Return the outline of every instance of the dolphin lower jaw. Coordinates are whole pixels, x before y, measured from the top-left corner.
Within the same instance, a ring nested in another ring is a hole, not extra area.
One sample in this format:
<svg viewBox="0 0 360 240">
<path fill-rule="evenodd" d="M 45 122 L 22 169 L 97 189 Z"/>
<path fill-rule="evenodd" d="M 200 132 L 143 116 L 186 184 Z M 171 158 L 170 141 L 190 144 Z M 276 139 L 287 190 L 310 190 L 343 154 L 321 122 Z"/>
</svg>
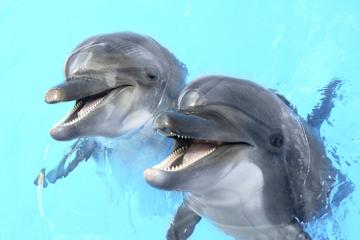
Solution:
<svg viewBox="0 0 360 240">
<path fill-rule="evenodd" d="M 148 183 L 156 188 L 173 190 L 177 187 L 179 179 L 185 176 L 183 173 L 190 171 L 195 167 L 201 165 L 202 162 L 206 161 L 206 158 L 217 152 L 217 150 L 223 146 L 223 143 L 196 139 L 194 137 L 178 135 L 171 133 L 167 136 L 176 139 L 176 145 L 173 152 L 164 160 L 152 167 L 145 170 L 144 173 L 145 178 Z"/>
<path fill-rule="evenodd" d="M 164 189 L 164 186 L 168 186 L 176 178 L 187 175 L 186 172 L 192 171 L 192 169 L 200 167 L 205 164 L 207 158 L 214 154 L 218 154 L 219 150 L 228 145 L 239 144 L 249 146 L 253 146 L 253 144 L 243 141 L 233 141 L 239 139 L 234 139 L 228 138 L 226 134 L 225 135 L 215 136 L 206 130 L 217 128 L 216 121 L 209 121 L 205 118 L 194 115 L 191 116 L 187 114 L 174 112 L 165 112 L 158 115 L 155 119 L 153 125 L 159 133 L 167 137 L 176 139 L 176 145 L 173 152 L 164 160 L 151 168 L 145 170 L 144 174 L 146 179 L 149 184 L 155 187 Z"/>
<path fill-rule="evenodd" d="M 174 151 L 164 160 L 160 163 L 152 167 L 160 170 L 169 172 L 180 171 L 193 167 L 196 163 L 206 157 L 212 153 L 217 150 L 218 146 L 213 143 L 203 143 L 200 141 L 191 141 L 191 143 L 182 146 L 178 148 Z M 200 145 L 205 146 L 200 153 L 192 153 L 192 156 L 186 157 L 185 155 L 189 154 L 188 152 L 193 148 L 192 145 Z"/>
<path fill-rule="evenodd" d="M 174 149 L 172 153 L 164 160 L 158 164 L 152 167 L 162 170 L 167 171 L 179 171 L 184 169 L 189 168 L 198 161 L 204 158 L 212 153 L 224 143 L 215 141 L 210 141 L 193 136 L 180 135 L 175 133 L 170 130 L 168 133 L 162 132 L 162 134 L 169 138 L 174 138 L 176 141 Z M 200 149 L 199 147 L 194 149 L 194 147 L 199 145 L 203 145 Z M 188 156 L 190 150 L 192 152 L 191 156 Z M 186 160 L 186 162 L 182 161 Z M 183 158 L 186 157 L 186 159 Z"/>
<path fill-rule="evenodd" d="M 61 125 L 62 123 L 64 127 L 73 125 L 86 117 L 95 110 L 97 106 L 103 102 L 105 98 L 105 96 L 99 98 L 92 101 L 91 101 L 89 105 L 85 107 L 86 103 L 86 101 L 80 100 L 77 102 L 73 109 L 62 122 L 63 123 L 60 122 Z"/>
<path fill-rule="evenodd" d="M 233 147 L 231 146 L 241 146 L 241 149 L 248 149 L 248 147 L 253 145 L 245 143 L 233 143 L 219 142 L 197 139 L 190 136 L 182 136 L 176 134 L 176 138 L 172 135 L 168 135 L 168 137 L 177 139 L 175 149 L 166 159 L 150 168 L 147 168 L 144 172 L 145 180 L 153 187 L 166 190 L 184 191 L 185 188 L 188 192 L 194 190 L 194 184 L 188 185 L 191 180 L 192 179 L 196 180 L 200 173 L 205 169 L 209 170 L 208 166 L 215 163 L 219 166 L 219 170 L 223 166 L 221 158 L 223 154 L 228 154 Z M 209 184 L 205 184 L 206 187 Z"/>
<path fill-rule="evenodd" d="M 68 135 L 70 131 L 73 135 L 76 131 L 75 128 L 77 128 L 81 125 L 82 121 L 88 118 L 93 114 L 100 110 L 101 107 L 109 100 L 116 96 L 118 92 L 130 86 L 127 85 L 116 88 L 107 90 L 101 93 L 91 96 L 76 100 L 75 105 L 71 111 L 57 123 L 53 126 L 50 132 L 52 137 L 58 140 L 67 140 L 73 138 Z"/>
</svg>

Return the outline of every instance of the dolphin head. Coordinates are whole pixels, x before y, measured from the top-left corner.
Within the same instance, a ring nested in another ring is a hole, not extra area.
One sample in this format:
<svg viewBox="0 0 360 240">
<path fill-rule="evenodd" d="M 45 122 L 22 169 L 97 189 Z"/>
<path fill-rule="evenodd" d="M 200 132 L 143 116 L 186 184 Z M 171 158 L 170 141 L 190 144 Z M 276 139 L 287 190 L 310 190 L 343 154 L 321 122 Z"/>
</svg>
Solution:
<svg viewBox="0 0 360 240">
<path fill-rule="evenodd" d="M 145 177 L 148 183 L 155 187 L 169 190 L 192 191 L 195 187 L 204 188 L 212 184 L 210 179 L 219 179 L 227 174 L 241 158 L 251 158 L 257 165 L 266 158 L 270 159 L 282 156 L 287 141 L 283 125 L 283 119 L 289 117 L 289 108 L 272 92 L 250 81 L 218 76 L 210 76 L 196 80 L 186 87 L 179 95 L 177 111 L 169 111 L 161 113 L 154 119 L 154 126 L 163 134 L 177 140 L 175 150 L 166 160 L 155 166 L 145 170 Z M 201 181 L 203 175 L 211 176 L 205 180 Z M 237 159 L 231 163 L 226 159 Z"/>
<path fill-rule="evenodd" d="M 226 192 L 232 193 L 236 190 L 241 196 L 248 196 L 258 193 L 261 189 L 261 196 L 269 217 L 276 222 L 287 222 L 294 216 L 301 221 L 307 221 L 325 213 L 328 206 L 329 195 L 335 180 L 336 171 L 327 157 L 322 141 L 309 125 L 301 119 L 291 105 L 285 98 L 250 81 L 218 76 L 210 76 L 196 80 L 183 89 L 179 96 L 177 110 L 161 112 L 154 120 L 154 127 L 163 134 L 176 140 L 175 148 L 172 154 L 162 162 L 151 168 L 146 169 L 144 173 L 146 181 L 156 188 L 189 192 L 198 196 L 204 196 L 208 193 L 220 194 Z M 250 196 L 244 200 L 249 201 Z"/>
<path fill-rule="evenodd" d="M 187 71 L 185 66 L 180 62 L 166 49 L 150 37 L 128 32 L 122 32 L 91 37 L 75 48 L 66 61 L 65 66 L 65 82 L 50 89 L 46 94 L 45 101 L 49 103 L 55 103 L 67 101 L 76 101 L 75 105 L 69 114 L 51 129 L 51 136 L 58 140 L 68 140 L 84 136 L 100 136 L 111 137 L 118 136 L 139 128 L 152 118 L 154 114 L 161 110 L 169 108 L 183 86 Z"/>
</svg>

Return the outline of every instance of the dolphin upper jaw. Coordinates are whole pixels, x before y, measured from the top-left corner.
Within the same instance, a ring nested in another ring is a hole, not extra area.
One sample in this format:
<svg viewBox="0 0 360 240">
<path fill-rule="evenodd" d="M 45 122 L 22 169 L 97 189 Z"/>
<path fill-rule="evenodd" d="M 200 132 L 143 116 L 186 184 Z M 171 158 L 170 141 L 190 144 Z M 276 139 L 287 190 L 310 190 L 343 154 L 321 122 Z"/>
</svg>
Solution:
<svg viewBox="0 0 360 240">
<path fill-rule="evenodd" d="M 63 83 L 55 86 L 48 90 L 45 96 L 45 103 L 52 104 L 62 102 L 78 100 L 91 96 L 108 92 L 115 89 L 124 87 L 131 86 L 131 83 L 126 81 L 126 79 L 116 82 L 107 82 L 106 80 L 98 79 L 90 76 L 88 77 L 73 77 L 69 78 Z"/>
<path fill-rule="evenodd" d="M 183 111 L 184 112 L 174 111 L 164 111 L 156 116 L 153 123 L 153 127 L 157 129 L 159 133 L 165 136 L 184 138 L 189 138 L 196 139 L 221 143 L 242 143 L 251 145 L 255 145 L 251 138 L 245 131 L 241 131 L 241 122 L 236 129 L 229 125 L 225 128 L 221 125 L 222 121 L 221 119 L 217 119 L 213 116 L 209 118 L 205 114 L 204 116 L 200 114 Z M 240 135 L 234 136 L 233 132 L 239 132 L 240 130 Z"/>
</svg>

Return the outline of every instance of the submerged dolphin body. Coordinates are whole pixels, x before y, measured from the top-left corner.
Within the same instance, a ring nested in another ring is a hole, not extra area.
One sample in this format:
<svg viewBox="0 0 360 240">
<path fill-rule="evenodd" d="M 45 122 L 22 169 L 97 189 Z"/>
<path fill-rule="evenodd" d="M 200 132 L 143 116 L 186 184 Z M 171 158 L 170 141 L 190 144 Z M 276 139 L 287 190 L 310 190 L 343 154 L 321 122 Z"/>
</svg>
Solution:
<svg viewBox="0 0 360 240">
<path fill-rule="evenodd" d="M 186 192 L 184 202 L 179 208 L 168 232 L 167 239 L 188 239 L 202 216 L 208 218 L 226 233 L 240 239 L 281 240 L 310 239 L 309 235 L 302 230 L 301 223 L 320 216 L 327 210 L 330 190 L 340 175 L 326 156 L 319 130 L 322 122 L 327 119 L 332 107 L 327 101 L 331 96 L 323 99 L 323 104 L 318 106 L 306 122 L 299 117 L 285 98 L 250 81 L 218 76 L 209 76 L 197 80 L 188 85 L 179 95 L 177 111 L 164 112 L 157 116 L 153 125 L 165 135 L 176 140 L 175 151 L 162 162 L 144 171 L 146 181 L 156 188 Z"/>
<path fill-rule="evenodd" d="M 58 140 L 70 140 L 76 138 L 82 138 L 73 144 L 69 153 L 67 153 L 59 164 L 46 175 L 47 180 L 53 183 L 72 172 L 79 163 L 92 157 L 102 161 L 105 155 L 117 160 L 123 156 L 130 157 L 133 162 L 136 156 L 126 156 L 129 146 L 121 142 L 121 137 L 133 138 L 133 141 L 147 143 L 144 138 L 150 139 L 154 138 L 161 142 L 153 133 L 151 126 L 154 115 L 161 111 L 172 108 L 173 102 L 182 88 L 187 74 L 187 68 L 175 56 L 153 39 L 149 37 L 129 32 L 121 32 L 92 37 L 86 40 L 74 49 L 65 63 L 65 82 L 50 89 L 46 94 L 45 99 L 47 103 L 55 103 L 67 101 L 76 101 L 74 108 L 69 114 L 51 129 L 51 136 Z M 102 145 L 102 139 L 94 137 L 109 137 L 114 138 L 110 147 Z M 69 164 L 69 159 L 72 154 L 76 154 L 73 160 Z M 146 132 L 138 140 L 139 131 Z"/>
</svg>

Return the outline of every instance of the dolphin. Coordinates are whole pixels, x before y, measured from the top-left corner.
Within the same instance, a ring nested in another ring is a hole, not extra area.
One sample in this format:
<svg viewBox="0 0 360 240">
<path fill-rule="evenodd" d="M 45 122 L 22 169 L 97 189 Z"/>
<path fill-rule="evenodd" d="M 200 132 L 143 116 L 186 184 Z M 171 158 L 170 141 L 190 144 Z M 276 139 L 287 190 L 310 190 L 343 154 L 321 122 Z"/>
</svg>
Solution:
<svg viewBox="0 0 360 240">
<path fill-rule="evenodd" d="M 79 163 L 92 157 L 101 158 L 111 150 L 102 146 L 102 140 L 96 137 L 112 138 L 118 143 L 115 147 L 118 153 L 125 149 L 119 142 L 119 137 L 130 137 L 134 135 L 139 135 L 139 130 L 144 128 L 152 130 L 151 125 L 153 118 L 159 112 L 171 108 L 184 84 L 187 73 L 186 66 L 164 47 L 150 37 L 130 32 L 121 32 L 91 37 L 79 44 L 71 53 L 65 63 L 65 81 L 48 90 L 45 97 L 45 101 L 50 104 L 71 101 L 75 102 L 73 109 L 62 119 L 52 127 L 50 134 L 55 140 L 66 141 L 81 138 L 72 145 L 70 153 L 66 154 L 59 164 L 47 174 L 46 178 L 52 183 L 65 176 L 75 169 Z M 77 153 L 72 161 L 68 164 L 68 158 Z"/>
<path fill-rule="evenodd" d="M 298 116 L 295 109 L 284 97 L 251 81 L 222 76 L 208 76 L 197 79 L 184 88 L 179 96 L 176 111 L 166 111 L 159 114 L 154 121 L 154 127 L 165 136 L 176 140 L 174 151 L 162 162 L 144 171 L 145 180 L 152 186 L 160 189 L 184 192 L 184 201 L 179 207 L 167 234 L 167 239 L 187 239 L 192 233 L 202 216 L 207 218 L 226 233 L 238 239 L 283 240 L 312 239 L 303 229 L 302 224 L 320 216 L 328 211 L 329 195 L 339 174 L 326 156 L 319 129 L 322 123 L 328 116 L 332 106 L 329 100 L 331 94 L 323 99 L 323 104 L 317 106 L 307 121 Z"/>
</svg>

